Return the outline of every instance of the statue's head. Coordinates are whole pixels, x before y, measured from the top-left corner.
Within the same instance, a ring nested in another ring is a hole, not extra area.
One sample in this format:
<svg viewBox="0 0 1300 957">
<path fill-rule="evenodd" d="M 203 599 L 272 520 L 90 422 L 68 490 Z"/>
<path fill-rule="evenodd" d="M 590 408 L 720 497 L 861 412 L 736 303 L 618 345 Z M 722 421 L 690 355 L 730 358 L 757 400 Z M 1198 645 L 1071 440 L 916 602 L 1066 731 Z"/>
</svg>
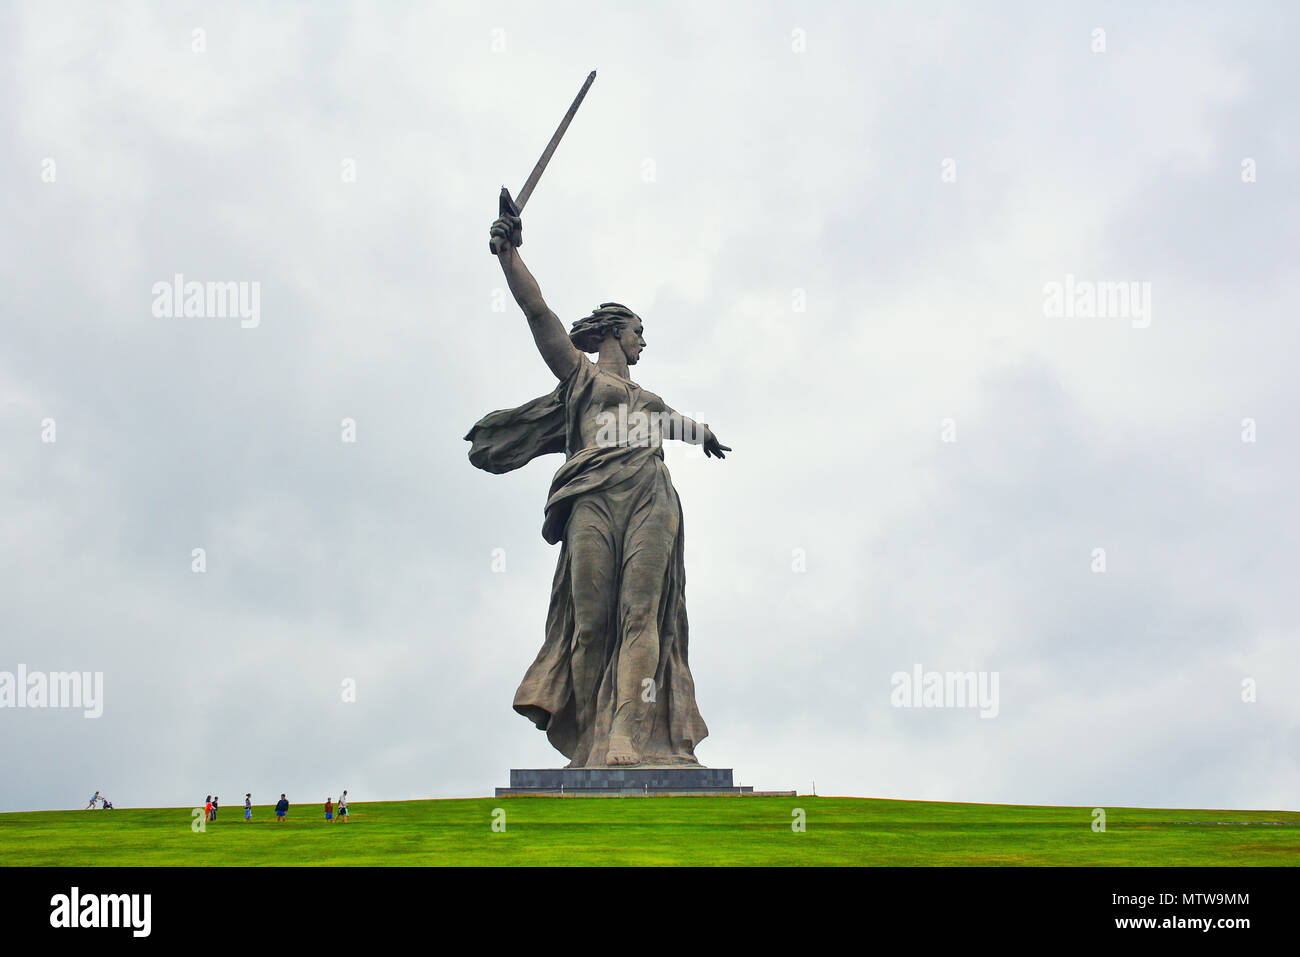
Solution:
<svg viewBox="0 0 1300 957">
<path fill-rule="evenodd" d="M 640 353 L 645 347 L 642 320 L 625 305 L 610 302 L 604 303 L 589 316 L 574 322 L 570 334 L 571 342 L 584 353 L 601 353 L 603 341 L 614 340 L 621 349 L 629 365 L 636 364 Z"/>
</svg>

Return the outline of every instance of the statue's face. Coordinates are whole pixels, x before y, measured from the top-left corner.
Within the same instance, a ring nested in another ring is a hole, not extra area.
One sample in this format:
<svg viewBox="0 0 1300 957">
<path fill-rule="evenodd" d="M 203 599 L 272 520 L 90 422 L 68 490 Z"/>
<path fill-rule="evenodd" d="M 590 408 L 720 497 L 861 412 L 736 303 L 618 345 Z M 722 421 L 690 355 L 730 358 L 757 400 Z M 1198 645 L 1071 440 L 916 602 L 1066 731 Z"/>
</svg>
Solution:
<svg viewBox="0 0 1300 957">
<path fill-rule="evenodd" d="M 647 345 L 643 336 L 643 325 L 641 319 L 637 318 L 626 322 L 619 331 L 619 340 L 629 366 L 636 364 L 640 354 Z"/>
</svg>

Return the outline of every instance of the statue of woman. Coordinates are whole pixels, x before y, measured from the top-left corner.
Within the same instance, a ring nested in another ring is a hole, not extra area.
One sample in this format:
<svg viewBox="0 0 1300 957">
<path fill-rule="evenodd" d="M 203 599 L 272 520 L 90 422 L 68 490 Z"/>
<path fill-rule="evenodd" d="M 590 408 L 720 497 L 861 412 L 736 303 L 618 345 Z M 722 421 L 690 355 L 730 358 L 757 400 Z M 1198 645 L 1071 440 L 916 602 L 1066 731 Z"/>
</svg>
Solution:
<svg viewBox="0 0 1300 957">
<path fill-rule="evenodd" d="M 707 426 L 680 415 L 628 377 L 646 346 L 641 319 L 621 304 L 605 303 L 566 333 L 509 238 L 519 219 L 506 215 L 492 224 L 491 233 L 507 283 L 524 314 L 541 357 L 560 382 L 555 391 L 518 408 L 489 414 L 469 431 L 471 463 L 495 474 L 512 470 L 545 453 L 564 452 L 566 460 L 553 479 L 545 509 L 543 538 L 562 545 L 554 578 L 544 645 L 515 693 L 514 709 L 534 722 L 574 768 L 640 765 L 699 765 L 693 750 L 708 732 L 698 710 L 688 660 L 688 628 L 684 597 L 683 527 L 680 502 L 663 459 L 663 437 L 702 445 L 706 455 L 721 459 L 727 450 Z M 584 353 L 598 354 L 594 363 Z"/>
</svg>

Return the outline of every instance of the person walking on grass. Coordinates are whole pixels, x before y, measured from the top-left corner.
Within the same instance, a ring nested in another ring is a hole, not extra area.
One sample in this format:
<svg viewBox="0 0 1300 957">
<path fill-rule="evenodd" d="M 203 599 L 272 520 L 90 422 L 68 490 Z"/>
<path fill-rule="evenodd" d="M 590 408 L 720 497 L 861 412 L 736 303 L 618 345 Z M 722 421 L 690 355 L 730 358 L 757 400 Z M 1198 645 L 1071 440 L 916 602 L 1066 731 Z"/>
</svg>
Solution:
<svg viewBox="0 0 1300 957">
<path fill-rule="evenodd" d="M 207 821 L 211 821 L 213 818 L 213 800 L 211 795 L 208 795 L 205 802 L 205 817 Z"/>
<path fill-rule="evenodd" d="M 333 805 L 332 798 L 327 797 L 324 808 L 326 821 L 331 822 L 333 821 Z"/>
<path fill-rule="evenodd" d="M 85 809 L 94 809 L 101 800 L 100 792 L 97 790 L 93 795 Z"/>
<path fill-rule="evenodd" d="M 276 803 L 276 809 L 277 823 L 283 823 L 286 819 L 287 812 L 289 808 L 289 803 L 286 798 L 285 794 L 282 793 L 280 800 Z"/>
<path fill-rule="evenodd" d="M 338 802 L 337 809 L 337 813 L 338 819 L 347 824 L 348 819 L 347 791 L 344 790 Z"/>
<path fill-rule="evenodd" d="M 216 822 L 219 803 L 219 797 L 214 796 L 212 800 L 211 821 Z"/>
<path fill-rule="evenodd" d="M 246 794 L 245 809 L 245 821 L 251 820 L 251 813 L 252 809 L 251 800 L 251 793 Z"/>
</svg>

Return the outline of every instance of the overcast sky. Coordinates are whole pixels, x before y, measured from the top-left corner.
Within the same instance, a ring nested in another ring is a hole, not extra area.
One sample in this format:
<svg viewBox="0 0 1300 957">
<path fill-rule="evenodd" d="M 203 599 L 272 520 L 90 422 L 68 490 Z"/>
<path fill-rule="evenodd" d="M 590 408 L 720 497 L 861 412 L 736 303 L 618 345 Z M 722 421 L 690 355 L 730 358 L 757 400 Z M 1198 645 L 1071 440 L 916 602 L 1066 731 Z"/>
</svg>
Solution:
<svg viewBox="0 0 1300 957">
<path fill-rule="evenodd" d="M 966 4 L 155 4 L 4 4 L 0 31 L 0 670 L 103 672 L 103 717 L 56 709 L 0 709 L 0 810 L 77 807 L 99 788 L 121 806 L 195 805 L 206 795 L 320 802 L 347 787 L 355 801 L 490 794 L 518 769 L 564 763 L 510 701 L 541 643 L 557 548 L 541 540 L 542 507 L 558 455 L 500 477 L 470 467 L 464 433 L 486 412 L 519 404 L 555 386 L 486 246 L 501 184 L 519 189 L 589 69 L 600 74 L 526 211 L 522 255 L 566 324 L 615 299 L 643 317 L 648 345 L 635 378 L 736 449 L 722 463 L 678 444 L 667 457 L 684 508 L 691 665 L 709 735 L 697 755 L 758 788 L 969 802 L 1296 809 L 1300 780 L 1298 346 L 1298 14 L 1292 4 Z M 891 676 L 915 669 L 998 673 L 998 712 L 893 707 Z M 258 320 L 155 316 L 154 284 L 185 281 L 258 283 Z M 1046 290 L 1069 283 L 1138 283 L 1129 315 L 1053 316 Z"/>
</svg>

